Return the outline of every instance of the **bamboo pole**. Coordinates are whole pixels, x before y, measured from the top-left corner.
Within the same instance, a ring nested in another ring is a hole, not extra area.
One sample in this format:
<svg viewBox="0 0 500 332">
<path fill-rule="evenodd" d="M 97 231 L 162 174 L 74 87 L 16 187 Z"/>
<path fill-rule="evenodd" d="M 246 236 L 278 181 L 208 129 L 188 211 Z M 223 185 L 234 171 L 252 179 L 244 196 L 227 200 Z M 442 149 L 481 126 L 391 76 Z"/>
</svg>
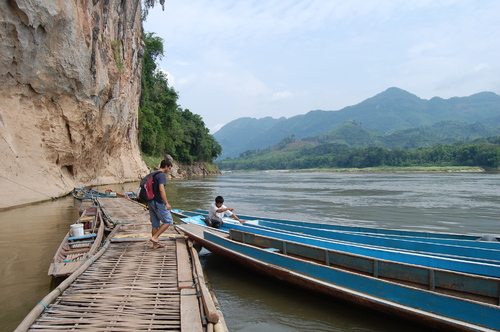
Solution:
<svg viewBox="0 0 500 332">
<path fill-rule="evenodd" d="M 206 285 L 201 264 L 198 258 L 198 253 L 194 247 L 192 241 L 189 241 L 189 247 L 193 260 L 194 269 L 197 276 L 198 284 L 199 282 L 202 297 L 201 298 L 206 315 L 207 319 L 210 323 L 214 323 L 214 324 L 219 322 L 219 316 L 216 308 L 214 302 L 213 302 L 209 291 Z"/>
<path fill-rule="evenodd" d="M 229 332 L 226 323 L 222 312 L 220 308 L 220 305 L 218 301 L 214 292 L 210 291 L 211 296 L 218 311 L 219 318 L 220 318 L 218 323 L 214 324 L 214 332 Z"/>
</svg>

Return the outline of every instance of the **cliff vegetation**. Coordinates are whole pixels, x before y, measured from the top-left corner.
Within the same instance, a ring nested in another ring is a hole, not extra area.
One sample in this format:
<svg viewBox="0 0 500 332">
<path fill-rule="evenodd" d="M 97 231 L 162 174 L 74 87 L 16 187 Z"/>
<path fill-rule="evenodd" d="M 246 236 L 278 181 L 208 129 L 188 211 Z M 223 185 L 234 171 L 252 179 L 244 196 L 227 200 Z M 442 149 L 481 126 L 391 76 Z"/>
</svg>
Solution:
<svg viewBox="0 0 500 332">
<path fill-rule="evenodd" d="M 222 149 L 206 127 L 200 115 L 192 113 L 190 110 L 181 108 L 178 104 L 178 94 L 173 88 L 169 86 L 167 77 L 160 69 L 155 61 L 163 55 L 163 40 L 152 33 L 146 33 L 142 36 L 145 44 L 142 72 L 142 90 L 139 111 L 139 140 L 141 149 L 144 154 L 152 156 L 160 156 L 167 152 L 176 161 L 186 165 L 191 165 L 195 163 L 212 163 L 220 154 Z"/>
</svg>

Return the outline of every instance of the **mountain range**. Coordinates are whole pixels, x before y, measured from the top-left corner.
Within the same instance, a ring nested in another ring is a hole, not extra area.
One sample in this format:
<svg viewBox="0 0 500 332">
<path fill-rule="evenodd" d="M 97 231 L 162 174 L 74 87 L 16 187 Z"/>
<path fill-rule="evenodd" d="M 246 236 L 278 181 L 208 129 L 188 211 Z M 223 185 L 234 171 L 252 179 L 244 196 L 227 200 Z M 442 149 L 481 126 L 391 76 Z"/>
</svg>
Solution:
<svg viewBox="0 0 500 332">
<path fill-rule="evenodd" d="M 374 141 L 373 137 L 381 136 L 381 139 L 397 141 L 398 135 L 408 135 L 414 130 L 436 136 L 443 127 L 450 129 L 463 140 L 499 134 L 497 130 L 500 125 L 500 96 L 492 92 L 482 92 L 466 97 L 455 97 L 448 99 L 436 97 L 426 100 L 399 88 L 392 87 L 358 104 L 335 111 L 316 110 L 289 118 L 275 118 L 267 117 L 258 119 L 245 117 L 237 119 L 225 125 L 213 135 L 222 147 L 223 151 L 219 159 L 238 157 L 241 153 L 250 150 L 261 150 L 275 145 L 285 138 L 292 137 L 297 140 L 333 141 L 344 140 L 346 144 L 353 146 L 371 146 L 376 145 L 385 146 Z M 353 125 L 362 128 L 364 133 L 350 138 L 342 136 L 342 126 L 350 126 L 349 134 L 353 132 Z M 471 134 L 465 138 L 462 131 L 464 126 L 468 126 L 467 131 L 472 130 Z M 360 139 L 364 134 L 367 141 L 362 144 L 351 141 Z M 446 142 L 446 137 L 441 137 L 441 141 Z M 458 138 L 450 138 L 451 143 Z M 374 133 L 367 136 L 366 132 Z"/>
</svg>

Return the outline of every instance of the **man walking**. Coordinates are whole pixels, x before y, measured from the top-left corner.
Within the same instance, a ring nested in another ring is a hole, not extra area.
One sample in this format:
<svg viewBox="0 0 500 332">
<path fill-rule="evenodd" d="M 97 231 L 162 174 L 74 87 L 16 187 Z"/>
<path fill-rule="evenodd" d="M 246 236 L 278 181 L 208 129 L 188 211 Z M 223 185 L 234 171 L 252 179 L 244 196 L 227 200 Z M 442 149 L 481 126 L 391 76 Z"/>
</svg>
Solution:
<svg viewBox="0 0 500 332">
<path fill-rule="evenodd" d="M 152 237 L 150 240 L 153 244 L 153 249 L 161 248 L 166 246 L 159 242 L 159 238 L 164 231 L 166 231 L 173 222 L 173 219 L 170 212 L 171 207 L 168 201 L 165 188 L 166 184 L 166 174 L 172 169 L 172 163 L 168 160 L 162 160 L 160 165 L 159 172 L 154 175 L 153 184 L 154 198 L 148 205 L 152 227 Z"/>
</svg>

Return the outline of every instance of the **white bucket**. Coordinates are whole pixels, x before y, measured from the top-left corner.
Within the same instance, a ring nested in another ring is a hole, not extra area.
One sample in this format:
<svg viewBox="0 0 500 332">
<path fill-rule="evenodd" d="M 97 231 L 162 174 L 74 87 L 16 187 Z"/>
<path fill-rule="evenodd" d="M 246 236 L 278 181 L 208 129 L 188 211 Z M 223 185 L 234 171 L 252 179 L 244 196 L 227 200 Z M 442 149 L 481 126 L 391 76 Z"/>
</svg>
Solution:
<svg viewBox="0 0 500 332">
<path fill-rule="evenodd" d="M 71 229 L 70 235 L 73 237 L 82 236 L 84 235 L 84 228 L 82 223 L 76 223 L 78 224 L 74 224 L 70 225 Z"/>
</svg>

